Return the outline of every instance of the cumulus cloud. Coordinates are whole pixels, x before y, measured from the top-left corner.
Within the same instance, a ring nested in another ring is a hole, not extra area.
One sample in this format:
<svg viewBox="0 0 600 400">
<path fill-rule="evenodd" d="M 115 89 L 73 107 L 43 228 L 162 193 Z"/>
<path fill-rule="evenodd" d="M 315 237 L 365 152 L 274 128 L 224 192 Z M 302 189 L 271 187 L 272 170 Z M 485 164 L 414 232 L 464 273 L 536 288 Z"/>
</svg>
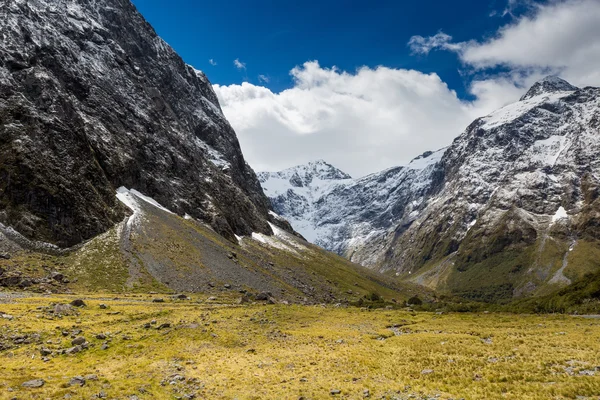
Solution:
<svg viewBox="0 0 600 400">
<path fill-rule="evenodd" d="M 246 70 L 246 63 L 241 62 L 239 59 L 235 59 L 233 62 L 235 67 L 239 70 Z"/>
<path fill-rule="evenodd" d="M 214 59 L 209 59 L 209 64 L 213 66 L 216 66 L 217 64 L 216 60 L 215 62 Z"/>
<path fill-rule="evenodd" d="M 571 0 L 560 2 L 552 2 L 542 5 L 524 1 L 512 0 L 508 4 L 509 11 L 518 4 L 528 4 L 531 12 L 515 20 L 511 23 L 499 29 L 493 37 L 483 42 L 474 41 L 453 43 L 450 35 L 440 32 L 430 37 L 414 36 L 408 44 L 414 52 L 424 54 L 436 49 L 455 51 L 465 65 L 479 71 L 499 67 L 506 67 L 516 76 L 525 75 L 531 78 L 524 81 L 531 82 L 540 75 L 557 74 L 577 85 L 600 85 L 600 71 L 597 67 L 600 61 L 600 2 L 596 0 Z"/>
<path fill-rule="evenodd" d="M 389 167 L 403 164 L 425 151 L 447 146 L 476 117 L 490 112 L 497 106 L 500 99 L 478 101 L 471 103 L 461 101 L 436 74 L 425 74 L 417 71 L 380 67 L 373 69 L 364 67 L 352 74 L 335 68 L 323 68 L 314 60 L 291 70 L 295 87 L 279 93 L 246 82 L 240 85 L 218 86 L 214 87 L 227 117 L 236 130 L 246 158 L 256 170 L 278 170 L 317 159 L 324 159 L 357 177 Z M 484 99 L 489 87 L 476 88 Z"/>
<path fill-rule="evenodd" d="M 435 74 L 426 74 L 418 71 L 386 68 L 363 68 L 351 73 L 334 68 L 323 68 L 316 62 L 308 62 L 291 70 L 295 86 L 277 94 L 262 86 L 248 84 L 215 87 L 225 113 L 236 130 L 246 157 L 256 170 L 276 170 L 322 158 L 355 176 L 359 176 L 404 163 L 426 150 L 434 150 L 448 145 L 476 118 L 516 100 L 537 80 L 548 74 L 558 74 L 577 86 L 600 85 L 600 0 L 579 0 L 551 1 L 543 5 L 525 0 L 509 1 L 507 11 L 525 5 L 529 11 L 501 28 L 488 39 L 453 42 L 451 35 L 441 31 L 430 37 L 414 36 L 408 44 L 413 54 L 424 55 L 437 49 L 455 52 L 463 64 L 462 72 L 474 101 L 463 101 Z"/>
</svg>

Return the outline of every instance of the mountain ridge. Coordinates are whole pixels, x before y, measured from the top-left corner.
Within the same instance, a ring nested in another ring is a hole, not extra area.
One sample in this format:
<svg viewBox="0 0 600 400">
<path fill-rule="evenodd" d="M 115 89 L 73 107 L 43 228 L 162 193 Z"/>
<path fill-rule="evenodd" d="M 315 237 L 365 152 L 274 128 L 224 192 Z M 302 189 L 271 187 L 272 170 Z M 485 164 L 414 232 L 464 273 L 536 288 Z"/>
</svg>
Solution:
<svg viewBox="0 0 600 400">
<path fill-rule="evenodd" d="M 544 294 L 578 280 L 600 267 L 590 260 L 582 261 L 582 254 L 596 249 L 599 232 L 593 231 L 598 215 L 594 201 L 598 184 L 594 151 L 600 144 L 597 137 L 600 88 L 580 89 L 557 77 L 547 77 L 535 83 L 521 99 L 474 121 L 429 167 L 420 181 L 426 184 L 421 187 L 407 183 L 398 193 L 383 184 L 375 184 L 373 190 L 382 191 L 396 210 L 392 215 L 393 221 L 376 235 L 365 237 L 352 232 L 341 239 L 332 233 L 351 229 L 359 215 L 369 215 L 360 207 L 351 211 L 348 227 L 342 224 L 317 243 L 381 272 L 394 273 L 407 280 L 428 286 L 435 290 L 463 295 L 476 300 L 505 300 L 510 298 Z M 267 185 L 265 192 L 270 197 L 275 209 L 287 216 L 285 207 L 277 204 L 287 200 L 282 193 L 273 199 Z M 315 227 L 336 215 L 333 205 L 322 215 L 316 214 Z M 372 227 L 379 215 L 372 214 L 360 222 Z M 398 167 L 380 173 L 399 172 L 407 169 Z M 321 196 L 326 204 L 333 197 Z M 294 227 L 301 215 L 290 221 Z"/>
</svg>

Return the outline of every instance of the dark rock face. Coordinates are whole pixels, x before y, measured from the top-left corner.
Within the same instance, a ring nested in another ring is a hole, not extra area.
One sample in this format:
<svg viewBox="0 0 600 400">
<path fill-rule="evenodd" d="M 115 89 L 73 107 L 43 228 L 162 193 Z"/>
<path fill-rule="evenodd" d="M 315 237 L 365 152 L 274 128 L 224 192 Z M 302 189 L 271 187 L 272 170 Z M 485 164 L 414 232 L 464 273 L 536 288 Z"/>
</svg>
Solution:
<svg viewBox="0 0 600 400">
<path fill-rule="evenodd" d="M 115 189 L 121 186 L 136 189 L 181 215 L 185 213 L 208 223 L 218 232 L 228 238 L 253 232 L 272 233 L 266 221 L 269 204 L 254 173 L 244 160 L 235 133 L 223 115 L 210 83 L 204 74 L 188 65 L 159 37 L 128 0 L 52 0 L 4 1 L 0 6 L 0 31 L 4 38 L 0 53 L 0 222 L 10 226 L 29 239 L 44 241 L 61 246 L 71 246 L 104 231 L 124 218 L 127 211 L 115 197 Z"/>
</svg>

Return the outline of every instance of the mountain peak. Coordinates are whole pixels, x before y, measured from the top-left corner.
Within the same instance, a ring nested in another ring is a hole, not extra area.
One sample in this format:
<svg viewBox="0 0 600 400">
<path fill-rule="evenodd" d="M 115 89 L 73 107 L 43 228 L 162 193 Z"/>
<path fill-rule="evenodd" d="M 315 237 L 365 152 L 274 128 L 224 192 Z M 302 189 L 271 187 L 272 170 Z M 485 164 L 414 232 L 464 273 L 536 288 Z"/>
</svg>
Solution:
<svg viewBox="0 0 600 400">
<path fill-rule="evenodd" d="M 578 87 L 572 85 L 565 80 L 557 76 L 552 75 L 544 78 L 536 82 L 520 100 L 523 101 L 542 94 L 559 92 L 572 91 L 578 90 Z"/>
</svg>

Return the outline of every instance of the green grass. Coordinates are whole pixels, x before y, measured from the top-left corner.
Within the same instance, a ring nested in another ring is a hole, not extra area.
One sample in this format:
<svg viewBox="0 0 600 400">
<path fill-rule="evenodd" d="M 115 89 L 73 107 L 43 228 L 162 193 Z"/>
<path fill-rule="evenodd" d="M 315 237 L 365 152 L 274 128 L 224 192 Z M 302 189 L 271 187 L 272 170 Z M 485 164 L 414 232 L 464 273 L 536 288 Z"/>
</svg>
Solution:
<svg viewBox="0 0 600 400">
<path fill-rule="evenodd" d="M 254 305 L 240 306 L 206 304 L 205 296 L 194 296 L 191 301 L 152 303 L 148 295 L 118 295 L 121 299 L 115 300 L 92 296 L 78 315 L 59 318 L 50 316 L 43 308 L 53 302 L 68 302 L 74 297 L 26 298 L 1 306 L 3 312 L 13 315 L 13 320 L 0 319 L 0 334 L 4 342 L 11 343 L 10 336 L 40 334 L 39 342 L 16 345 L 0 353 L 0 399 L 62 398 L 66 395 L 87 400 L 103 391 L 108 398 L 173 399 L 192 392 L 200 398 L 249 399 L 330 398 L 330 389 L 341 389 L 340 398 L 359 399 L 367 388 L 372 398 L 418 398 L 437 396 L 442 399 L 558 399 L 595 398 L 600 391 L 600 371 L 594 376 L 585 375 L 600 364 L 600 354 L 597 345 L 600 339 L 600 321 L 560 315 L 523 315 L 518 318 L 509 314 L 461 314 L 409 313 L 399 310 L 370 310 L 315 306 Z M 39 349 L 42 345 L 51 349 L 70 347 L 70 339 L 60 333 L 78 328 L 91 345 L 89 349 L 75 355 L 56 355 L 46 362 L 41 360 Z M 66 384 L 73 376 L 95 374 L 99 377 L 82 387 L 70 387 Z M 40 377 L 47 383 L 40 389 L 22 389 L 21 382 Z M 108 331 L 109 349 L 100 350 L 103 340 L 95 339 L 95 334 Z M 154 327 L 169 321 L 172 327 L 159 330 Z M 144 324 L 157 320 L 152 329 L 145 329 Z M 98 303 L 106 303 L 110 308 L 101 311 Z M 184 381 L 175 380 L 174 375 L 184 376 Z M 433 370 L 432 374 L 423 374 L 423 370 Z"/>
</svg>

